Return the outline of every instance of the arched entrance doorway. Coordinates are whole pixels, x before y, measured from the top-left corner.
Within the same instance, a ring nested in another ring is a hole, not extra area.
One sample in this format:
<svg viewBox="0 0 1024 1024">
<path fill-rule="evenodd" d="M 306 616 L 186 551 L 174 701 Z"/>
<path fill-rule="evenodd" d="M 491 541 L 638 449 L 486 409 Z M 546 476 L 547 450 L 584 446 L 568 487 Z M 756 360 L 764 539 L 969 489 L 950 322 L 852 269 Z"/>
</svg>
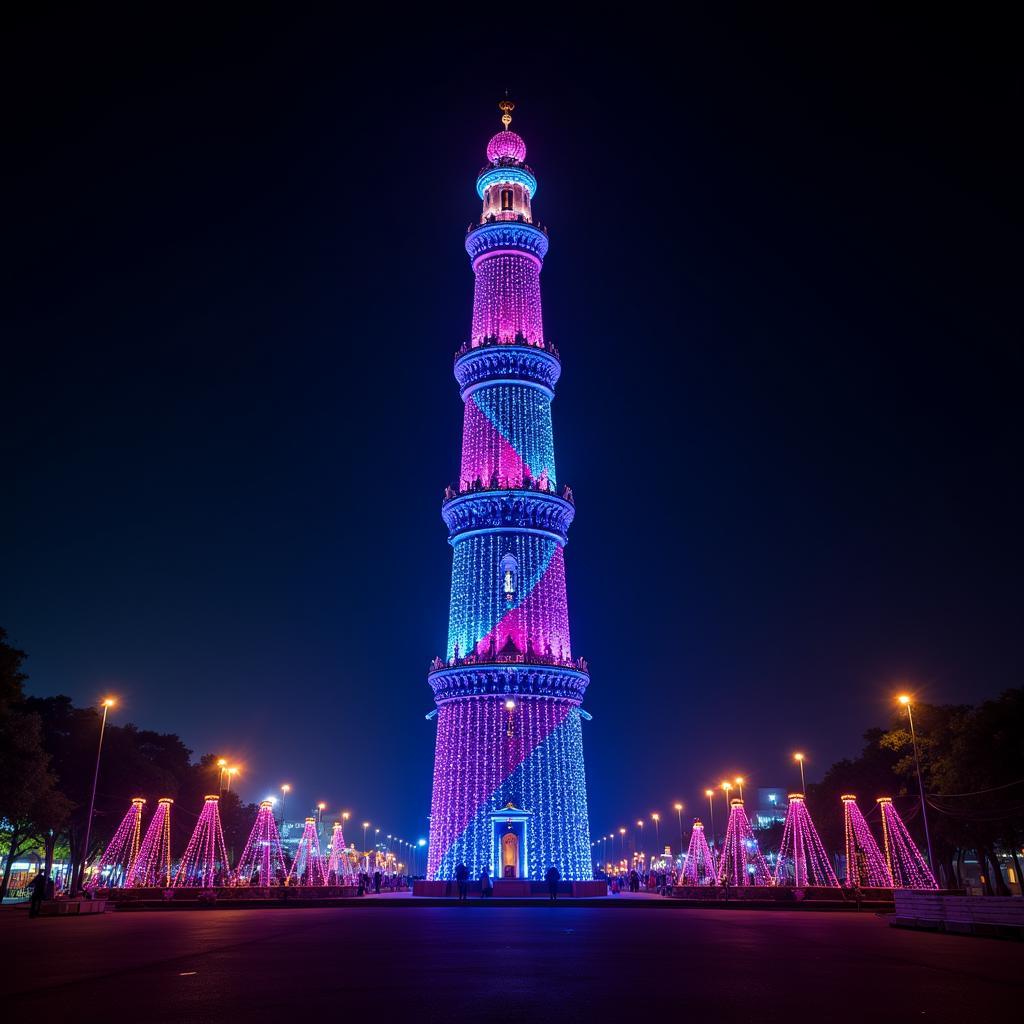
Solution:
<svg viewBox="0 0 1024 1024">
<path fill-rule="evenodd" d="M 513 832 L 507 832 L 502 836 L 501 847 L 502 878 L 516 878 L 520 877 L 519 864 L 519 837 Z"/>
</svg>

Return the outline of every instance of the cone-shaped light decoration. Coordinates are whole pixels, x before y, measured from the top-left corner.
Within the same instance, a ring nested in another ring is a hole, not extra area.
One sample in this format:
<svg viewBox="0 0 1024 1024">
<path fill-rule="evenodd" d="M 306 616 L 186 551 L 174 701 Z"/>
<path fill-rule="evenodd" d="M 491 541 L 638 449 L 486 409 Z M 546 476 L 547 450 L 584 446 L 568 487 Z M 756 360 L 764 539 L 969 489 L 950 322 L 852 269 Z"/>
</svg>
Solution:
<svg viewBox="0 0 1024 1024">
<path fill-rule="evenodd" d="M 766 886 L 773 883 L 771 873 L 760 851 L 744 809 L 743 800 L 732 799 L 726 834 L 718 867 L 719 883 L 737 886 Z"/>
<path fill-rule="evenodd" d="M 327 868 L 328 884 L 341 885 L 348 883 L 352 876 L 352 865 L 347 853 L 342 822 L 334 822 L 329 852 Z"/>
<path fill-rule="evenodd" d="M 895 888 L 923 889 L 937 889 L 937 883 L 895 808 L 890 797 L 878 798 L 882 819 L 883 845 L 888 868 Z"/>
<path fill-rule="evenodd" d="M 178 869 L 174 882 L 174 887 L 212 886 L 223 883 L 230 868 L 228 861 L 219 814 L 219 795 L 206 795 L 204 806 Z"/>
<path fill-rule="evenodd" d="M 256 819 L 238 864 L 237 873 L 240 884 L 247 885 L 267 886 L 283 882 L 287 875 L 287 871 L 278 830 L 273 811 L 272 800 L 263 800 L 260 805 Z"/>
<path fill-rule="evenodd" d="M 844 826 L 846 866 L 846 880 L 850 886 L 892 888 L 892 881 L 886 860 L 856 803 L 856 795 L 846 794 L 841 797 L 844 809 Z"/>
<path fill-rule="evenodd" d="M 700 819 L 695 819 L 693 826 L 683 869 L 682 884 L 691 885 L 711 885 L 717 882 L 717 866 L 714 855 L 710 849 L 704 831 L 704 827 Z"/>
<path fill-rule="evenodd" d="M 826 852 L 807 809 L 803 793 L 792 793 L 788 795 L 789 804 L 774 879 L 776 885 L 838 887 L 838 882 Z"/>
<path fill-rule="evenodd" d="M 287 881 L 289 885 L 304 885 L 321 886 L 326 884 L 326 876 L 317 836 L 315 818 L 307 816 L 303 833 L 300 839 Z"/>
<path fill-rule="evenodd" d="M 129 809 L 123 818 L 98 863 L 96 870 L 87 883 L 88 888 L 111 888 L 124 885 L 138 854 L 140 845 L 142 809 L 146 801 L 142 798 L 133 798 Z"/>
<path fill-rule="evenodd" d="M 170 886 L 171 881 L 170 826 L 170 809 L 173 802 L 170 798 L 161 798 L 158 802 L 156 811 L 151 819 L 138 853 L 129 872 L 125 885 L 129 887 Z"/>
</svg>

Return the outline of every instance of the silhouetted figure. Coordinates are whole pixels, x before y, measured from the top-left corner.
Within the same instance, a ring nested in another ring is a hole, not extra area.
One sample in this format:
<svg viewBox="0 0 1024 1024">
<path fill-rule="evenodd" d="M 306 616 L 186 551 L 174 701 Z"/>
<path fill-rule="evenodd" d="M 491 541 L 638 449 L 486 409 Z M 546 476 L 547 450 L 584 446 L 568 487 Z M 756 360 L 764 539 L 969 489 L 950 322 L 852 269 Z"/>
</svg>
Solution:
<svg viewBox="0 0 1024 1024">
<path fill-rule="evenodd" d="M 481 892 L 482 898 L 489 898 L 492 896 L 493 890 L 488 870 L 485 868 L 481 874 L 480 878 L 481 886 Z"/>
<path fill-rule="evenodd" d="M 381 890 L 382 876 L 379 870 L 373 874 L 373 882 L 375 894 L 379 894 Z"/>
<path fill-rule="evenodd" d="M 45 872 L 39 871 L 30 885 L 31 895 L 30 901 L 29 916 L 34 917 L 39 916 L 41 907 L 46 891 L 47 880 Z"/>
<path fill-rule="evenodd" d="M 468 884 L 469 872 L 468 867 L 463 863 L 459 863 L 456 868 L 455 874 L 458 885 L 458 900 L 465 901 L 468 897 Z"/>
<path fill-rule="evenodd" d="M 545 877 L 549 888 L 549 897 L 551 901 L 557 901 L 557 895 L 558 885 L 561 879 L 560 873 L 556 867 L 551 866 L 547 872 Z"/>
</svg>

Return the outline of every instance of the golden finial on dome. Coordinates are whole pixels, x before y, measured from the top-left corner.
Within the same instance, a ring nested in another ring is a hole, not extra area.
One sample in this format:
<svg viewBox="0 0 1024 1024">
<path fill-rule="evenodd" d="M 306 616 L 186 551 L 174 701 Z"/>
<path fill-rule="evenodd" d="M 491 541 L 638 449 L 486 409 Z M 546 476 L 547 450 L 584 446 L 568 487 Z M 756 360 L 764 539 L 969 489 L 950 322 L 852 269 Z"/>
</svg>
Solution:
<svg viewBox="0 0 1024 1024">
<path fill-rule="evenodd" d="M 503 112 L 501 120 L 505 130 L 508 130 L 512 120 L 511 113 L 515 106 L 514 102 L 508 99 L 506 90 L 506 98 L 498 103 L 498 108 Z"/>
</svg>

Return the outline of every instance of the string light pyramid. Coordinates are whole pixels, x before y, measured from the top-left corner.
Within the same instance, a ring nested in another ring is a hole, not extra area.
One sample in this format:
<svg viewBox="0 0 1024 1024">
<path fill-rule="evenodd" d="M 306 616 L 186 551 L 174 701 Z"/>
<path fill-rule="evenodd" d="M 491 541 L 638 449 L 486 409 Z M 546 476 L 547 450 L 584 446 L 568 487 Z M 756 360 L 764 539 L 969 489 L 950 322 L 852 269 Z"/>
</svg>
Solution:
<svg viewBox="0 0 1024 1024">
<path fill-rule="evenodd" d="M 733 798 L 721 856 L 718 866 L 718 883 L 736 886 L 766 886 L 772 884 L 771 873 L 760 851 L 744 809 L 744 802 Z"/>
<path fill-rule="evenodd" d="M 887 862 L 856 803 L 856 795 L 846 794 L 841 797 L 844 810 L 844 827 L 847 882 L 852 885 L 887 888 L 892 887 L 892 881 Z"/>
<path fill-rule="evenodd" d="M 352 873 L 351 866 L 347 853 L 342 822 L 335 821 L 333 827 L 326 872 L 328 884 L 343 884 L 348 881 Z"/>
<path fill-rule="evenodd" d="M 322 886 L 326 884 L 326 877 L 317 834 L 315 818 L 307 816 L 305 824 L 287 880 L 289 885 Z"/>
<path fill-rule="evenodd" d="M 803 793 L 790 793 L 788 797 L 789 803 L 774 877 L 775 885 L 790 885 L 800 888 L 807 886 L 828 887 L 838 887 L 839 883 L 832 868 L 827 854 L 807 809 Z"/>
<path fill-rule="evenodd" d="M 96 871 L 88 883 L 88 888 L 111 888 L 123 884 L 137 858 L 140 846 L 142 807 L 146 801 L 142 798 L 133 798 L 129 809 L 124 816 L 98 863 Z"/>
<path fill-rule="evenodd" d="M 718 869 L 714 855 L 707 842 L 703 824 L 699 819 L 695 819 L 689 842 L 683 870 L 682 883 L 690 885 L 713 885 L 717 879 Z"/>
<path fill-rule="evenodd" d="M 937 883 L 889 797 L 883 797 L 876 800 L 881 810 L 883 841 L 886 861 L 894 888 L 923 889 L 938 889 Z"/>
<path fill-rule="evenodd" d="M 239 862 L 237 872 L 240 883 L 264 886 L 269 886 L 277 879 L 285 879 L 287 872 L 280 837 L 273 813 L 273 804 L 271 800 L 265 800 L 260 803 L 258 813 Z"/>
<path fill-rule="evenodd" d="M 171 886 L 170 828 L 170 809 L 173 802 L 170 798 L 163 798 L 158 801 L 157 809 L 150 821 L 141 845 L 130 869 L 125 883 L 126 887 L 161 886 Z"/>
<path fill-rule="evenodd" d="M 206 795 L 204 806 L 188 844 L 174 881 L 174 887 L 212 886 L 218 884 L 230 869 L 227 856 L 219 813 L 219 795 Z"/>
</svg>

